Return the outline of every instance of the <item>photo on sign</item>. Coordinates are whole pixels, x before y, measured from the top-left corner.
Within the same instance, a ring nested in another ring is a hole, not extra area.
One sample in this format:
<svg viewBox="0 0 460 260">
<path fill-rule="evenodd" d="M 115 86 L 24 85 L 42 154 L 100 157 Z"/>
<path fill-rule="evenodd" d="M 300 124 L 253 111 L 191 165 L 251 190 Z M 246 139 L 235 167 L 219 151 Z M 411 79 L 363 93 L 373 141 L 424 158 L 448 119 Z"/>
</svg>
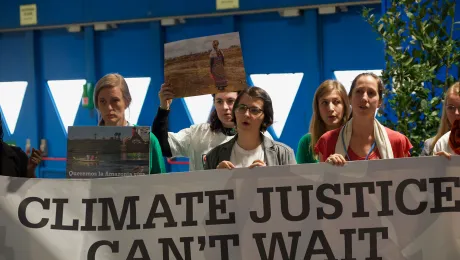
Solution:
<svg viewBox="0 0 460 260">
<path fill-rule="evenodd" d="M 189 39 L 165 44 L 164 49 L 165 56 L 164 63 L 164 70 L 165 83 L 172 87 L 175 98 L 236 91 L 241 90 L 247 87 L 246 75 L 244 67 L 242 52 L 239 33 L 232 33 Z"/>
<path fill-rule="evenodd" d="M 84 127 L 80 126 L 73 126 L 68 128 L 67 155 L 67 167 L 66 174 L 67 178 L 92 178 L 115 177 L 141 175 L 148 174 L 149 170 L 150 127 L 127 126 L 129 127 L 93 126 Z"/>
</svg>

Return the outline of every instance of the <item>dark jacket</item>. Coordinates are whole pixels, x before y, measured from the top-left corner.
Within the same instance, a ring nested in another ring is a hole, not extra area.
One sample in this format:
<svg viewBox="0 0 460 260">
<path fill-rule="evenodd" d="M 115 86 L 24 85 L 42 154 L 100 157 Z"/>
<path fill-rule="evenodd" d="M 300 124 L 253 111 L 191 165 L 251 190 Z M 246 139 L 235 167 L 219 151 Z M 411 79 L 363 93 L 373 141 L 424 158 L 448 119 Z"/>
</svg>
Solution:
<svg viewBox="0 0 460 260">
<path fill-rule="evenodd" d="M 286 145 L 282 143 L 266 138 L 264 135 L 260 135 L 263 141 L 264 155 L 264 161 L 267 166 L 290 165 L 297 164 L 294 153 L 293 149 Z M 232 149 L 239 135 L 236 135 L 233 139 L 216 147 L 209 152 L 206 156 L 205 169 L 216 169 L 220 162 L 225 161 L 230 161 Z"/>
<path fill-rule="evenodd" d="M 11 146 L 1 141 L 0 154 L 0 176 L 23 177 L 27 177 L 27 173 L 28 157 L 24 151 L 18 147 Z"/>
</svg>

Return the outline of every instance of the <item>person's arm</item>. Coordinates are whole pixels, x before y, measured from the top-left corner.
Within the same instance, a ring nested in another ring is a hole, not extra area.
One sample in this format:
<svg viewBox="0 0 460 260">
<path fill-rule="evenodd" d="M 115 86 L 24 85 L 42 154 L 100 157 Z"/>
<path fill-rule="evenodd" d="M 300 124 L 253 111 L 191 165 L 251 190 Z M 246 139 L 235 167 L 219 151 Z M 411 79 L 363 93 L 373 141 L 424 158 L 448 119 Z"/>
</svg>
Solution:
<svg viewBox="0 0 460 260">
<path fill-rule="evenodd" d="M 11 147 L 15 153 L 18 159 L 16 162 L 17 163 L 17 167 L 19 170 L 19 176 L 17 177 L 28 178 L 35 178 L 35 169 L 39 162 L 32 162 L 27 155 L 21 148 L 12 146 Z M 33 149 L 32 152 L 37 154 L 37 150 Z M 37 157 L 35 154 L 34 158 Z"/>
<path fill-rule="evenodd" d="M 170 146 L 168 140 L 168 129 L 169 121 L 168 123 L 169 110 L 161 109 L 163 108 L 158 108 L 158 111 L 152 124 L 151 130 L 152 132 L 158 140 L 159 143 L 162 151 L 163 156 L 168 157 L 172 157 L 171 147 Z"/>
</svg>

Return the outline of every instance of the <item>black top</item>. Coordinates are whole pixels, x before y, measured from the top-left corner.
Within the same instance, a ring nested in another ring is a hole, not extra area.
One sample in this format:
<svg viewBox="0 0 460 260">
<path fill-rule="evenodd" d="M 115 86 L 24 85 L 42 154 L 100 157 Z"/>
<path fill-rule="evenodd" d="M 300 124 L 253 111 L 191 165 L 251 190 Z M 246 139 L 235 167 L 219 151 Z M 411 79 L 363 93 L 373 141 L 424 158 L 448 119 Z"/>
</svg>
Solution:
<svg viewBox="0 0 460 260">
<path fill-rule="evenodd" d="M 0 150 L 0 176 L 23 177 L 27 177 L 27 173 L 28 157 L 22 149 L 18 147 L 11 146 L 1 141 Z"/>
<path fill-rule="evenodd" d="M 152 124 L 151 130 L 152 132 L 157 138 L 159 142 L 162 152 L 163 156 L 168 157 L 172 157 L 172 154 L 170 146 L 168 140 L 168 122 L 169 110 L 167 110 L 159 108 L 154 120 Z"/>
</svg>

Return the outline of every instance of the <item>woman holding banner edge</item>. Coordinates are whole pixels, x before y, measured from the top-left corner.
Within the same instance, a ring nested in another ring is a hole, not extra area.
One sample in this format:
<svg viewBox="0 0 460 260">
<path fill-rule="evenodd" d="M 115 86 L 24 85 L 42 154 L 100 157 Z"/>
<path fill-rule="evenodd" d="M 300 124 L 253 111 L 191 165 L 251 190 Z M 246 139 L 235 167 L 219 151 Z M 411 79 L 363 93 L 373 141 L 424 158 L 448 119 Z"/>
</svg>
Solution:
<svg viewBox="0 0 460 260">
<path fill-rule="evenodd" d="M 264 135 L 268 127 L 272 126 L 273 120 L 273 110 L 271 98 L 265 90 L 257 87 L 251 87 L 240 92 L 235 102 L 232 113 L 237 133 L 233 139 L 214 148 L 206 155 L 206 159 L 205 169 L 230 169 L 246 167 L 251 168 L 263 166 L 271 166 L 297 164 L 294 152 L 290 147 L 282 143 L 274 141 Z"/>
<path fill-rule="evenodd" d="M 98 124 L 100 126 L 134 126 L 128 122 L 125 117 L 125 111 L 130 105 L 132 100 L 128 86 L 123 76 L 116 73 L 112 73 L 104 76 L 96 83 L 94 94 L 94 103 L 101 116 L 101 119 Z M 149 174 L 154 174 L 165 173 L 166 171 L 165 165 L 160 146 L 157 137 L 150 132 L 150 157 Z"/>
<path fill-rule="evenodd" d="M 345 165 L 347 161 L 384 159 L 388 159 L 410 157 L 410 151 L 413 147 L 407 137 L 400 133 L 383 126 L 375 118 L 375 113 L 382 103 L 383 91 L 384 88 L 383 83 L 379 77 L 372 73 L 362 73 L 353 80 L 349 94 L 352 112 L 347 123 L 342 127 L 338 129 L 326 132 L 318 141 L 315 147 L 315 151 L 319 156 L 321 162 L 327 162 L 331 164 L 341 166 Z"/>
<path fill-rule="evenodd" d="M 318 157 L 314 151 L 314 147 L 321 136 L 327 131 L 336 129 L 342 126 L 347 122 L 350 110 L 351 110 L 348 97 L 344 86 L 339 81 L 333 80 L 326 80 L 316 90 L 313 100 L 313 114 L 311 120 L 309 133 L 305 134 L 299 141 L 296 157 L 297 163 L 301 164 L 306 163 L 318 163 Z"/>
</svg>

